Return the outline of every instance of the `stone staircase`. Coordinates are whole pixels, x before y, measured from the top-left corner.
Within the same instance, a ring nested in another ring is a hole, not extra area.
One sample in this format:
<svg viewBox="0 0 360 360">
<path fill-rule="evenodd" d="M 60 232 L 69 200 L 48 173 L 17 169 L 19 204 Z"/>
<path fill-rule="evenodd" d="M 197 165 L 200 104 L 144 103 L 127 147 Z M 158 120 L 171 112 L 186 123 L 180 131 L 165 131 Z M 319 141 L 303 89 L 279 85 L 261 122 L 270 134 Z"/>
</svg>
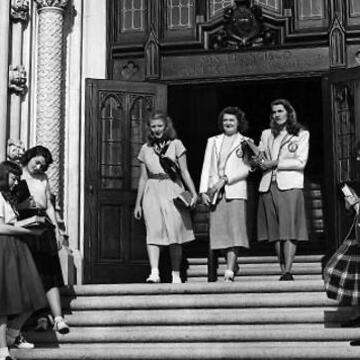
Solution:
<svg viewBox="0 0 360 360">
<path fill-rule="evenodd" d="M 279 272 L 275 257 L 255 257 L 239 259 L 240 272 L 234 283 L 224 283 L 221 278 L 215 283 L 205 283 L 206 263 L 203 259 L 190 260 L 189 283 L 176 285 L 162 284 L 82 285 L 66 289 L 63 294 L 64 307 L 67 311 L 66 318 L 72 330 L 68 335 L 59 335 L 51 331 L 44 333 L 27 332 L 26 337 L 36 342 L 37 348 L 30 351 L 14 350 L 13 354 L 20 359 L 184 359 L 360 359 L 360 347 L 350 346 L 349 341 L 360 338 L 360 328 L 341 328 L 339 324 L 353 315 L 354 309 L 347 307 L 338 307 L 334 301 L 327 299 L 321 278 L 321 256 L 298 256 L 294 268 L 295 282 L 278 282 Z M 219 271 L 220 277 L 225 264 L 220 262 Z"/>
</svg>

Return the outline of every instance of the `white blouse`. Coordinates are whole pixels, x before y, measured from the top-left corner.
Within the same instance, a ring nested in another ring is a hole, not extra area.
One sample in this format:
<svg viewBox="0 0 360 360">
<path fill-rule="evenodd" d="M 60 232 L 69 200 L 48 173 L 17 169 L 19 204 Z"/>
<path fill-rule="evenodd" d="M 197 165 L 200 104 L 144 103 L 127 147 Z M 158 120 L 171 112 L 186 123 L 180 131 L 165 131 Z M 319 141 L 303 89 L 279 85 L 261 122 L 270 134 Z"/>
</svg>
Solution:
<svg viewBox="0 0 360 360">
<path fill-rule="evenodd" d="M 6 201 L 1 193 L 0 194 L 0 218 L 3 218 L 6 225 L 7 224 L 13 224 L 17 221 L 17 217 L 13 209 L 10 204 Z"/>
</svg>

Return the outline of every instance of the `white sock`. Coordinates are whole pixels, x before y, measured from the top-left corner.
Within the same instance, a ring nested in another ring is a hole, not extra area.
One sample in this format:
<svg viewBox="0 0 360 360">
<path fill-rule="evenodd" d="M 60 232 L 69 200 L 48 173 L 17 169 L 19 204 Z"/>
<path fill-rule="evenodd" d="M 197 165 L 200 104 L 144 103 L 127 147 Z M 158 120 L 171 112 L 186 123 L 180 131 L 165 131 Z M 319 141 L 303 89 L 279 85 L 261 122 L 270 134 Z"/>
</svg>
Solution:
<svg viewBox="0 0 360 360">
<path fill-rule="evenodd" d="M 180 271 L 172 271 L 172 277 L 175 278 L 173 277 L 177 278 L 180 278 Z"/>
<path fill-rule="evenodd" d="M 159 276 L 159 269 L 157 268 L 151 268 L 151 275 L 158 276 Z"/>
<path fill-rule="evenodd" d="M 8 347 L 2 347 L 4 348 L 0 348 L 0 359 L 3 358 L 5 359 L 7 356 L 10 356 L 9 352 Z"/>
</svg>

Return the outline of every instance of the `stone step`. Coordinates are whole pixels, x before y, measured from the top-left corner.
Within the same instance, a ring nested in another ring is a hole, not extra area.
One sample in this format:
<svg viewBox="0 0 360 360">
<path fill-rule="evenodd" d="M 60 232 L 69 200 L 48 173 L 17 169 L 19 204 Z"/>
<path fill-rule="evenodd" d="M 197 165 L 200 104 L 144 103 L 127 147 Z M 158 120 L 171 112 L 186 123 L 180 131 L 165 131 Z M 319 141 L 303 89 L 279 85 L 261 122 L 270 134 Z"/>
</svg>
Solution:
<svg viewBox="0 0 360 360">
<path fill-rule="evenodd" d="M 79 326 L 83 327 L 92 326 L 112 326 L 139 325 L 143 326 L 156 325 L 161 325 L 222 324 L 266 324 L 323 323 L 330 324 L 342 322 L 352 316 L 354 311 L 352 307 L 300 307 L 288 308 L 265 307 L 261 308 L 247 308 L 189 309 L 168 309 L 128 310 L 104 310 L 82 311 L 72 311 L 71 314 L 66 314 L 65 317 L 70 326 Z"/>
<path fill-rule="evenodd" d="M 84 296 L 73 299 L 71 298 L 63 298 L 64 309 L 78 310 L 121 310 L 152 309 L 173 309 L 196 308 L 204 309 L 207 308 L 243 308 L 266 307 L 288 307 L 337 306 L 336 302 L 327 298 L 325 292 L 292 292 L 288 293 L 264 293 L 260 295 L 257 293 L 237 293 L 226 296 L 223 294 L 213 294 L 210 296 L 207 294 L 186 294 L 154 295 L 150 296 L 146 295 L 100 296 Z"/>
<path fill-rule="evenodd" d="M 26 332 L 26 339 L 35 342 L 39 347 L 41 344 L 60 343 L 121 343 L 128 342 L 140 343 L 163 342 L 222 342 L 237 341 L 242 342 L 255 341 L 346 341 L 360 339 L 359 329 L 355 328 L 325 328 L 323 324 L 284 324 L 270 325 L 262 324 L 260 325 L 209 325 L 187 326 L 147 326 L 149 327 L 135 326 L 105 327 L 73 327 L 70 333 L 65 336 L 51 331 L 43 333 L 35 332 Z"/>
<path fill-rule="evenodd" d="M 238 257 L 237 262 L 239 264 L 253 264 L 274 263 L 278 264 L 278 258 L 275 256 L 245 256 L 243 257 Z M 321 263 L 325 255 L 299 255 L 294 258 L 294 263 L 310 263 L 317 262 Z M 187 258 L 189 265 L 203 265 L 207 264 L 207 258 Z M 219 263 L 225 263 L 224 257 L 219 257 L 218 260 Z"/>
<path fill-rule="evenodd" d="M 221 343 L 203 342 L 188 344 L 190 343 L 134 343 L 112 344 L 87 344 L 83 346 L 79 346 L 79 344 L 62 344 L 58 346 L 61 348 L 50 348 L 27 350 L 12 350 L 12 354 L 18 359 L 57 360 L 99 359 L 130 360 L 141 360 L 145 359 L 150 360 L 156 359 L 173 360 L 184 360 L 188 359 L 197 360 L 205 360 L 220 359 L 224 360 L 245 359 L 332 359 L 359 359 L 360 355 L 360 347 L 351 347 L 348 342 L 340 342 L 334 341 L 318 342 L 311 341 L 307 342 L 233 342 Z"/>
<path fill-rule="evenodd" d="M 66 287 L 62 289 L 62 296 L 74 296 L 131 295 L 174 294 L 210 294 L 219 293 L 224 294 L 231 293 L 245 293 L 284 292 L 317 292 L 324 291 L 324 284 L 322 280 L 277 281 L 279 280 L 274 281 L 247 281 L 228 283 L 222 281 L 211 283 L 199 283 L 171 284 L 167 283 L 161 284 L 109 284 L 87 285 L 78 285 Z"/>
<path fill-rule="evenodd" d="M 256 281 L 254 282 L 263 281 L 278 281 L 281 274 L 273 275 L 275 274 L 263 275 L 245 275 L 240 272 L 235 276 L 235 282 L 241 281 L 243 282 Z M 323 277 L 322 274 L 297 274 L 293 276 L 296 281 L 301 280 L 315 280 L 322 281 Z M 207 282 L 207 275 L 204 274 L 203 276 L 188 276 L 186 283 L 202 283 Z M 218 282 L 222 281 L 223 274 L 218 274 Z"/>
<path fill-rule="evenodd" d="M 237 274 L 242 275 L 281 275 L 281 271 L 279 265 L 274 263 L 267 263 L 263 264 L 243 264 L 239 265 L 239 270 Z M 293 265 L 292 272 L 294 275 L 301 274 L 322 274 L 322 267 L 320 263 L 297 263 Z M 207 265 L 199 265 L 193 266 L 188 268 L 187 275 L 190 277 L 203 276 L 207 276 Z M 221 264 L 218 268 L 217 272 L 218 276 L 223 275 L 226 268 L 225 264 Z"/>
</svg>

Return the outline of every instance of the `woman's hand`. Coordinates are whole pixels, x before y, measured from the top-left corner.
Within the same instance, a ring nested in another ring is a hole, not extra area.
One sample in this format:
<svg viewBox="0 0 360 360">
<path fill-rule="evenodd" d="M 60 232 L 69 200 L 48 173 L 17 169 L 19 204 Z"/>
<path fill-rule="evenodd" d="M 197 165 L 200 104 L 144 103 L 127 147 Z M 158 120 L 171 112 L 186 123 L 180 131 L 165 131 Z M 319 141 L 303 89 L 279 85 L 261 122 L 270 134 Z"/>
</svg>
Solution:
<svg viewBox="0 0 360 360">
<path fill-rule="evenodd" d="M 260 168 L 263 170 L 273 169 L 277 167 L 278 163 L 278 161 L 276 160 L 271 160 L 263 159 L 260 163 Z"/>
<path fill-rule="evenodd" d="M 201 201 L 204 205 L 209 206 L 210 206 L 210 196 L 209 198 L 208 194 L 204 193 L 201 193 L 200 198 L 201 196 Z"/>
<path fill-rule="evenodd" d="M 193 208 L 195 207 L 198 200 L 198 196 L 196 193 L 192 195 L 191 204 L 190 202 L 190 207 Z"/>
<path fill-rule="evenodd" d="M 142 210 L 141 205 L 137 204 L 136 203 L 134 211 L 134 215 L 135 219 L 140 220 L 142 217 Z"/>
</svg>

